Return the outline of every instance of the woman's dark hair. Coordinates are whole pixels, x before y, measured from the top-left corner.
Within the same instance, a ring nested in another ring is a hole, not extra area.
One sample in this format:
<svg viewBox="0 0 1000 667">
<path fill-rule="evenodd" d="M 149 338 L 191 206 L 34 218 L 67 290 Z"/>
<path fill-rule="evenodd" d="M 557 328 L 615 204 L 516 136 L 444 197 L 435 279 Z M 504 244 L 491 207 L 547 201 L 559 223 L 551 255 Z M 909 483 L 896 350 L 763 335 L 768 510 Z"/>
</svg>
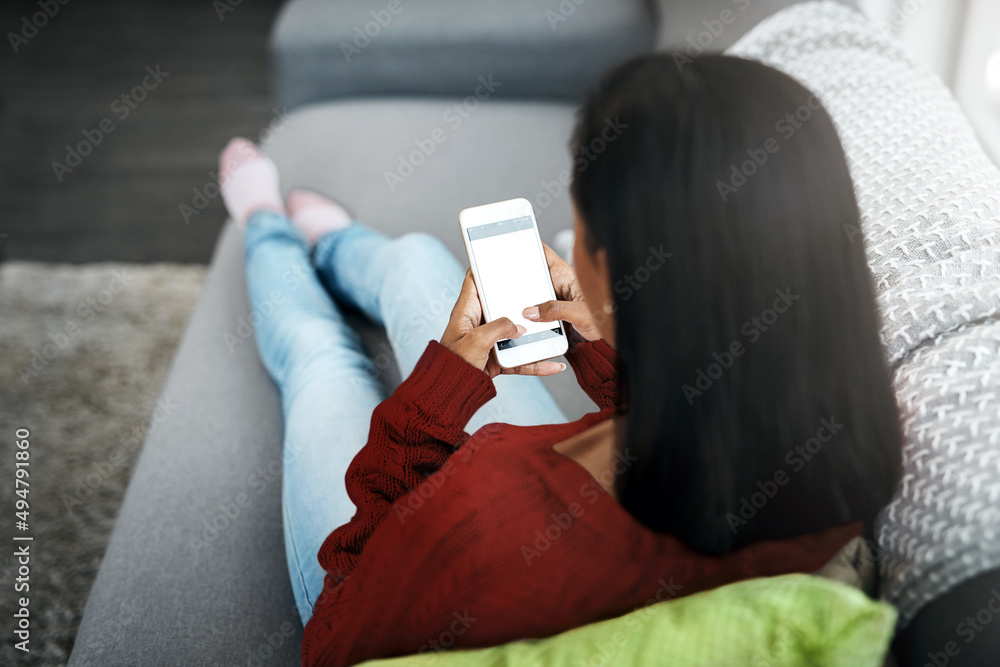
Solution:
<svg viewBox="0 0 1000 667">
<path fill-rule="evenodd" d="M 716 553 L 755 541 L 805 534 L 860 520 L 870 522 L 891 498 L 901 472 L 901 428 L 881 343 L 873 288 L 860 232 L 859 212 L 844 152 L 830 116 L 808 90 L 786 75 L 757 62 L 710 54 L 678 65 L 669 53 L 635 59 L 609 73 L 580 110 L 574 137 L 575 168 L 572 192 L 590 253 L 605 249 L 615 304 L 616 343 L 625 415 L 616 446 L 638 458 L 614 482 L 621 505 L 649 529 L 676 535 L 698 551 Z"/>
</svg>

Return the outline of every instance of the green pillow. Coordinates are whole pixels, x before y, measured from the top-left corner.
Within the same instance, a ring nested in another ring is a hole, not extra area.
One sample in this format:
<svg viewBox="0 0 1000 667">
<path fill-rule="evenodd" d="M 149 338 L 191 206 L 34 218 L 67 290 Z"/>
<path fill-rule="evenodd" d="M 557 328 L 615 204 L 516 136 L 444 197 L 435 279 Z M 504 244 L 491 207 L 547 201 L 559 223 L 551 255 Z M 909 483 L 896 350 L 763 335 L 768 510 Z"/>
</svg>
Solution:
<svg viewBox="0 0 1000 667">
<path fill-rule="evenodd" d="M 619 617 L 577 628 L 546 639 L 517 641 L 490 648 L 430 653 L 364 662 L 364 667 L 456 667 L 460 665 L 536 667 L 590 667 L 667 664 L 673 667 L 746 665 L 750 667 L 777 667 L 783 665 L 801 665 L 859 667 L 882 665 L 894 630 L 897 611 L 889 604 L 872 600 L 856 588 L 826 578 L 804 574 L 791 574 L 742 581 L 700 593 L 646 606 Z"/>
</svg>

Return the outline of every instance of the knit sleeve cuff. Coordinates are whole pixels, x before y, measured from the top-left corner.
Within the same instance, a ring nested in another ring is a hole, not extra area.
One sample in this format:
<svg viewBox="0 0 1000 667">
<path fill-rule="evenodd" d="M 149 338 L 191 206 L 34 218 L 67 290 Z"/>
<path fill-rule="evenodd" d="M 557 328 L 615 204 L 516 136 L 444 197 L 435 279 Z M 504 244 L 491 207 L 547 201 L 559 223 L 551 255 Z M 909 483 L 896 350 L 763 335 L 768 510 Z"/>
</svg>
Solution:
<svg viewBox="0 0 1000 667">
<path fill-rule="evenodd" d="M 617 353 L 603 338 L 592 341 L 586 341 L 572 346 L 564 355 L 574 370 L 580 385 L 601 408 L 615 407 L 618 391 Z"/>
<path fill-rule="evenodd" d="M 446 430 L 454 429 L 457 436 L 461 434 L 467 423 L 480 407 L 497 394 L 492 380 L 486 372 L 475 367 L 437 341 L 432 339 L 409 376 L 400 386 L 409 402 L 429 421 Z"/>
<path fill-rule="evenodd" d="M 605 378 L 611 377 L 617 372 L 615 367 L 616 357 L 616 351 L 602 338 L 591 341 L 586 341 L 570 347 L 565 356 L 567 360 L 572 362 L 574 367 L 585 373 L 590 377 Z"/>
</svg>

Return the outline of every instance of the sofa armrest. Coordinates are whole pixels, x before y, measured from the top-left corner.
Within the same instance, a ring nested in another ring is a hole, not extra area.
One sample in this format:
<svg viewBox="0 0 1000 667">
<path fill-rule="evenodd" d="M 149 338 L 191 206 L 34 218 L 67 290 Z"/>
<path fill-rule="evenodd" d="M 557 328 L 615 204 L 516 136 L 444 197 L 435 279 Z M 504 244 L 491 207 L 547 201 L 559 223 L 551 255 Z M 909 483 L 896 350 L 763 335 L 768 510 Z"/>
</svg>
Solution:
<svg viewBox="0 0 1000 667">
<path fill-rule="evenodd" d="M 577 99 L 608 67 L 652 48 L 656 37 L 653 4 L 650 0 L 551 0 L 543 3 L 536 0 L 353 0 L 347 3 L 330 0 L 292 0 L 283 7 L 273 29 L 270 42 L 275 98 L 289 110 L 307 103 L 347 96 L 398 94 L 519 97 Z M 479 78 L 498 83 L 483 87 Z"/>
<path fill-rule="evenodd" d="M 201 297 L 178 350 L 161 397 L 176 407 L 171 416 L 151 429 L 137 463 L 110 542 L 88 600 L 69 663 L 73 666 L 242 664 L 299 665 L 301 625 L 294 603 L 284 551 L 281 509 L 281 448 L 283 427 L 278 393 L 260 363 L 253 338 L 239 339 L 238 320 L 250 313 L 243 270 L 241 233 L 230 223 L 223 232 Z M 226 333 L 243 342 L 227 346 Z"/>
</svg>

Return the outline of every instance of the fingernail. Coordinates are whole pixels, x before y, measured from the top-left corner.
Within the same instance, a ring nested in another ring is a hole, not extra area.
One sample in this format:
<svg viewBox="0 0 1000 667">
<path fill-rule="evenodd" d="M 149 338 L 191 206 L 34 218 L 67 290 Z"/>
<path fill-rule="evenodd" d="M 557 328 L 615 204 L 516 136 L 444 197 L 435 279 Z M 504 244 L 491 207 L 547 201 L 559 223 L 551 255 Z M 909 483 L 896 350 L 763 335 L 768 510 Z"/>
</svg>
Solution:
<svg viewBox="0 0 1000 667">
<path fill-rule="evenodd" d="M 565 363 L 561 363 L 560 361 L 559 365 L 560 367 L 559 372 L 565 371 L 567 367 Z"/>
<path fill-rule="evenodd" d="M 535 320 L 539 319 L 540 314 L 538 308 L 533 306 L 523 309 L 522 316 L 529 320 Z"/>
<path fill-rule="evenodd" d="M 518 336 L 520 336 L 526 333 L 527 329 L 523 326 L 518 324 L 519 325 L 516 325 Z"/>
</svg>

